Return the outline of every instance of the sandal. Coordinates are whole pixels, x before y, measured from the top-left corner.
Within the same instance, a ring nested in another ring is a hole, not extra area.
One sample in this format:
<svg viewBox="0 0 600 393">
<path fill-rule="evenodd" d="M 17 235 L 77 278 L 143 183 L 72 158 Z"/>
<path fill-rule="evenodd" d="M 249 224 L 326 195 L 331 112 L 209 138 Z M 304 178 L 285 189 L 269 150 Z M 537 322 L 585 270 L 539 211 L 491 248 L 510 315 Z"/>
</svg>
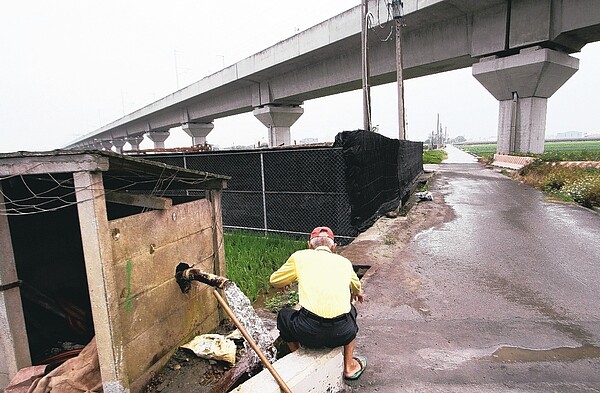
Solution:
<svg viewBox="0 0 600 393">
<path fill-rule="evenodd" d="M 367 361 L 366 357 L 362 356 L 355 356 L 354 359 L 359 363 L 361 367 L 357 372 L 350 376 L 343 375 L 346 380 L 355 380 L 359 378 L 361 376 L 367 365 Z"/>
</svg>

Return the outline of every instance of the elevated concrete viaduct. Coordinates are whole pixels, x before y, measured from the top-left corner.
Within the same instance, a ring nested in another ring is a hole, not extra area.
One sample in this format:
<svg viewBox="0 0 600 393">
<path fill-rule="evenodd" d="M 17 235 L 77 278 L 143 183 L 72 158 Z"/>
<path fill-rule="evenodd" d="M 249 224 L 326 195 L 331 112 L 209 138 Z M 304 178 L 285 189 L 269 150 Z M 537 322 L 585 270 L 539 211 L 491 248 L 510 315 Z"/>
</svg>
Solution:
<svg viewBox="0 0 600 393">
<path fill-rule="evenodd" d="M 578 59 L 568 55 L 577 52 L 587 43 L 600 40 L 600 0 L 404 0 L 405 26 L 403 30 L 403 67 L 405 79 L 473 66 L 473 74 L 499 101 L 498 152 L 543 152 L 547 100 L 578 68 Z M 290 144 L 290 127 L 303 111 L 301 106 L 304 101 L 361 88 L 361 9 L 357 6 L 161 99 L 105 126 L 73 142 L 68 148 L 97 146 L 99 141 L 118 139 L 117 147 L 127 140 L 135 150 L 145 134 L 154 141 L 157 148 L 162 146 L 171 128 L 181 126 L 193 139 L 194 144 L 205 142 L 215 119 L 251 111 L 269 130 L 270 145 Z M 396 78 L 395 45 L 394 40 L 382 41 L 370 33 L 369 42 L 370 85 L 377 85 L 394 82 Z M 387 15 L 386 2 L 380 1 L 380 15 Z M 369 10 L 376 15 L 377 1 L 369 2 Z"/>
</svg>

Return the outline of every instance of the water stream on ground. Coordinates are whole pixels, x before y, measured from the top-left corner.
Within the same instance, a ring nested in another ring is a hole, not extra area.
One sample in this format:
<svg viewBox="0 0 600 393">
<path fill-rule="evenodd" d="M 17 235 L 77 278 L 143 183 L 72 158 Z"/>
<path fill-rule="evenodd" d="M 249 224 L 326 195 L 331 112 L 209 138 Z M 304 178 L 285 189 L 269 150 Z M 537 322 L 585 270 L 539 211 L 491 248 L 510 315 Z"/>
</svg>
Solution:
<svg viewBox="0 0 600 393">
<path fill-rule="evenodd" d="M 224 292 L 227 302 L 233 313 L 271 364 L 276 360 L 276 350 L 273 344 L 273 339 L 269 332 L 265 327 L 262 319 L 258 316 L 246 295 L 240 289 L 232 282 L 224 287 Z M 248 343 L 244 341 L 245 350 L 250 354 L 250 368 L 251 370 L 260 365 L 260 359 L 256 353 L 249 347 Z"/>
</svg>

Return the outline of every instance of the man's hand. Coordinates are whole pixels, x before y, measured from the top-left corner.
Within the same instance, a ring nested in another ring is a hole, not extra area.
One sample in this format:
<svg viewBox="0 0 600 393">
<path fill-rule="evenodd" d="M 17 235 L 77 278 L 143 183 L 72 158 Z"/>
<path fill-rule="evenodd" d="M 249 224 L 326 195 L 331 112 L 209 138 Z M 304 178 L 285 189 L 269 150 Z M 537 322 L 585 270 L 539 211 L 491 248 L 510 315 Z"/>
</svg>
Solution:
<svg viewBox="0 0 600 393">
<path fill-rule="evenodd" d="M 360 301 L 358 302 L 363 303 L 364 301 L 364 295 L 362 291 L 358 294 L 354 295 L 352 295 L 351 299 L 353 303 L 356 301 Z"/>
</svg>

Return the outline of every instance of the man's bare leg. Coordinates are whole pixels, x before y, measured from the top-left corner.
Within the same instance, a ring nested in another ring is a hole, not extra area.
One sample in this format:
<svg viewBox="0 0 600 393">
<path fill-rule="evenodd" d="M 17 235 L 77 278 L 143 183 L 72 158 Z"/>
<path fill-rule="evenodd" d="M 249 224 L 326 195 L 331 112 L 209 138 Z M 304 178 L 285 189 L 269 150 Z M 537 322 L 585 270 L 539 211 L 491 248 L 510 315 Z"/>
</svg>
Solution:
<svg viewBox="0 0 600 393">
<path fill-rule="evenodd" d="M 300 343 L 298 342 L 288 342 L 287 344 L 291 352 L 293 352 L 300 348 Z"/>
<path fill-rule="evenodd" d="M 354 354 L 355 344 L 355 340 L 352 340 L 351 342 L 343 347 L 344 367 L 344 374 L 347 378 L 351 376 L 361 369 L 360 363 L 353 358 Z"/>
</svg>

